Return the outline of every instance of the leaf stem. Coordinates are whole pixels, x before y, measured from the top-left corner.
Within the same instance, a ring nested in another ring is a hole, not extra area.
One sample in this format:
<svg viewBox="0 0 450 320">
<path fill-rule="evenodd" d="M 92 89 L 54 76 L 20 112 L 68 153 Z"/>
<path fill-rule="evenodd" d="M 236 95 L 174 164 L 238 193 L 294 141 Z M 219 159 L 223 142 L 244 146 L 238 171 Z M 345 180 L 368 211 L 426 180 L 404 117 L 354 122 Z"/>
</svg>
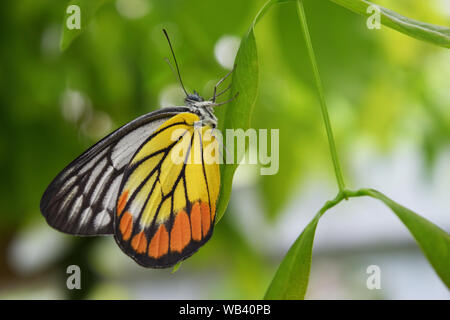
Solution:
<svg viewBox="0 0 450 320">
<path fill-rule="evenodd" d="M 314 77 L 319 95 L 321 110 L 327 134 L 329 146 L 339 190 L 342 194 L 345 188 L 345 186 L 338 157 L 331 126 L 325 99 L 324 92 L 316 60 L 308 27 L 304 8 L 303 4 L 303 0 L 297 0 L 297 9 L 302 27 L 303 34 L 305 39 L 308 52 L 313 71 Z"/>
<path fill-rule="evenodd" d="M 371 196 L 373 197 L 375 191 L 371 189 L 363 188 L 362 189 L 356 190 L 342 189 L 344 190 L 339 191 L 335 198 L 331 200 L 328 200 L 318 212 L 315 218 L 319 218 L 328 210 L 340 203 L 342 200 L 350 198 L 366 196 Z"/>
</svg>

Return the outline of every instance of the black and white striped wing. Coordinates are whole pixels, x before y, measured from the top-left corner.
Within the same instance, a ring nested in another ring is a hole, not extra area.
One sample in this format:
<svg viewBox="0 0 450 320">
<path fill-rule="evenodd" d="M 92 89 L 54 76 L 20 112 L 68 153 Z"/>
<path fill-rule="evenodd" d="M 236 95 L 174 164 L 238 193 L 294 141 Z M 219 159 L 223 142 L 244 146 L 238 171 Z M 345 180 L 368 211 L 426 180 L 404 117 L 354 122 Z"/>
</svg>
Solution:
<svg viewBox="0 0 450 320">
<path fill-rule="evenodd" d="M 40 207 L 41 211 L 49 225 L 58 230 L 66 233 L 78 235 L 105 235 L 114 233 L 113 218 L 117 196 L 125 168 L 138 148 L 164 121 L 178 113 L 187 111 L 185 107 L 174 107 L 159 110 L 142 116 L 123 126 L 104 138 L 86 151 L 66 167 L 51 183 L 47 188 L 41 200 Z"/>
</svg>

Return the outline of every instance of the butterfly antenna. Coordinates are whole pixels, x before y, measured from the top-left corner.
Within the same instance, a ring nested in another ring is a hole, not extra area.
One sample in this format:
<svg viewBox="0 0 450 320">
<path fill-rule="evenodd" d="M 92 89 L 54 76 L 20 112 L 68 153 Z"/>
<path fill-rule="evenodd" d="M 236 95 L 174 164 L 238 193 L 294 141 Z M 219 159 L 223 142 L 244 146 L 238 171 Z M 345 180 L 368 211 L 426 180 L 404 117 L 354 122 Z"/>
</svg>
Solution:
<svg viewBox="0 0 450 320">
<path fill-rule="evenodd" d="M 177 79 L 178 77 L 177 72 L 173 66 L 170 61 L 166 56 L 164 59 L 170 68 L 173 74 Z"/>
<path fill-rule="evenodd" d="M 179 68 L 175 55 L 172 45 L 167 32 L 164 28 L 163 31 L 163 32 L 167 40 L 173 57 L 175 64 L 178 77 L 179 80 L 182 88 L 187 97 L 188 95 L 188 94 L 186 90 L 182 81 L 182 80 Z M 172 69 L 173 71 L 173 67 L 172 67 L 167 59 L 166 61 L 168 62 Z"/>
</svg>

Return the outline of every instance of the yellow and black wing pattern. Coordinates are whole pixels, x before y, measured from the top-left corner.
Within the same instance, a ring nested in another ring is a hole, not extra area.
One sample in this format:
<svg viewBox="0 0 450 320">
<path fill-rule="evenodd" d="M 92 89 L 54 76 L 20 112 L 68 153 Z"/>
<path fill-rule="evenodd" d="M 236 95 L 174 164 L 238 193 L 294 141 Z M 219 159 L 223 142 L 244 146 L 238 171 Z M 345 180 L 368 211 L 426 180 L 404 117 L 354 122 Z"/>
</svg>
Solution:
<svg viewBox="0 0 450 320">
<path fill-rule="evenodd" d="M 70 234 L 88 236 L 114 234 L 113 222 L 117 196 L 126 166 L 131 160 L 136 151 L 149 136 L 166 121 L 186 109 L 179 107 L 173 107 L 156 111 L 140 117 L 118 129 L 94 145 L 73 161 L 52 181 L 45 191 L 40 203 L 40 209 L 49 225 L 60 231 Z"/>
<path fill-rule="evenodd" d="M 184 112 L 176 115 L 163 123 L 138 149 L 125 169 L 118 195 L 114 220 L 114 232 L 116 241 L 122 250 L 140 264 L 146 267 L 161 268 L 171 266 L 195 253 L 211 236 L 214 228 L 216 204 L 220 187 L 220 176 L 218 158 L 218 142 L 209 126 L 199 124 L 199 116 L 189 112 Z"/>
</svg>

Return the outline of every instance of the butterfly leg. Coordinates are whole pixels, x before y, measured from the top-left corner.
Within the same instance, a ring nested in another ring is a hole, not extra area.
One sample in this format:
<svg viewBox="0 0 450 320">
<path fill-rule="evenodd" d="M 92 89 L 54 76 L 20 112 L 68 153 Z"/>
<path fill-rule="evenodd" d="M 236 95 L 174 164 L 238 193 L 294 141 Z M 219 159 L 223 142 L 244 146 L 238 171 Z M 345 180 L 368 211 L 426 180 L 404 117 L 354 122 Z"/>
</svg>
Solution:
<svg viewBox="0 0 450 320">
<path fill-rule="evenodd" d="M 239 93 L 238 91 L 233 97 L 225 101 L 219 103 L 215 103 L 210 106 L 218 106 L 226 104 L 234 100 L 238 97 Z"/>
<path fill-rule="evenodd" d="M 231 88 L 231 85 L 229 86 L 224 90 L 218 94 L 216 93 L 217 91 L 218 86 L 230 76 L 234 71 L 236 67 L 236 65 L 234 65 L 232 70 L 227 73 L 222 79 L 220 79 L 214 87 L 214 91 L 213 96 L 210 100 L 214 102 L 215 102 L 217 97 L 225 92 L 230 88 Z"/>
</svg>

